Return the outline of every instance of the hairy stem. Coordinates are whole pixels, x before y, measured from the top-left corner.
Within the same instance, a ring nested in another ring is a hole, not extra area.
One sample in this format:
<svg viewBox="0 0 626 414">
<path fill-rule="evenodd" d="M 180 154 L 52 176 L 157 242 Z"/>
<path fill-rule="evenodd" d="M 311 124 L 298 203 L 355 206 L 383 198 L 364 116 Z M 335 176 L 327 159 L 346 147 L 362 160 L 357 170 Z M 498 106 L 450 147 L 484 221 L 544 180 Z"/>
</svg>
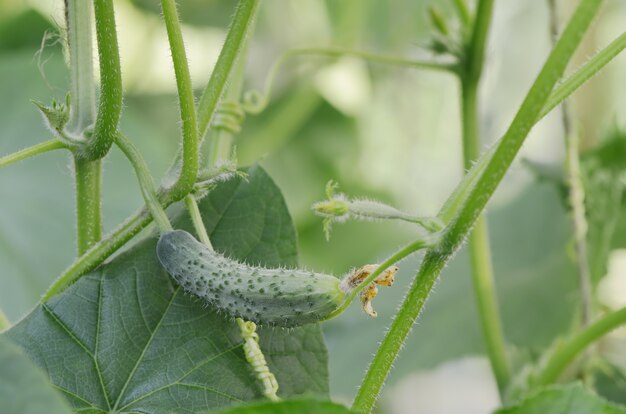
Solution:
<svg viewBox="0 0 626 414">
<path fill-rule="evenodd" d="M 68 49 L 70 56 L 70 79 L 71 91 L 70 102 L 71 106 L 70 117 L 74 128 L 88 127 L 94 118 L 94 109 L 95 89 L 93 77 L 91 37 L 91 27 L 92 9 L 79 0 L 69 0 L 66 4 L 67 27 L 69 44 Z M 75 152 L 74 157 L 75 191 L 76 195 L 77 243 L 78 256 L 82 255 L 96 242 L 101 239 L 101 164 L 98 160 L 92 161 Z M 80 134 L 83 130 L 75 130 Z"/>
<path fill-rule="evenodd" d="M 576 334 L 557 349 L 548 360 L 532 385 L 539 387 L 547 385 L 556 381 L 569 364 L 573 361 L 590 345 L 601 338 L 608 333 L 622 325 L 626 324 L 626 308 L 608 313 L 590 324 L 584 329 Z"/>
<path fill-rule="evenodd" d="M 198 106 L 198 129 L 200 136 L 204 136 L 215 113 L 216 108 L 232 72 L 235 63 L 241 53 L 242 45 L 251 31 L 253 23 L 259 4 L 259 0 L 240 0 L 236 8 L 234 16 L 225 41 L 210 79 L 204 91 Z"/>
<path fill-rule="evenodd" d="M 146 163 L 140 153 L 128 138 L 118 132 L 115 138 L 115 142 L 120 149 L 126 156 L 135 171 L 145 203 L 149 210 L 161 233 L 171 231 L 172 227 L 166 214 L 159 201 L 152 178 Z"/>
<path fill-rule="evenodd" d="M 101 164 L 100 160 L 90 161 L 82 158 L 74 157 L 74 162 L 76 201 L 77 235 L 78 256 L 83 254 L 95 243 L 100 240 L 102 232 L 101 219 Z"/>
<path fill-rule="evenodd" d="M 198 131 L 196 123 L 196 112 L 190 74 L 176 5 L 174 0 L 161 0 L 161 4 L 169 41 L 176 78 L 182 124 L 182 165 L 179 177 L 171 192 L 171 196 L 179 201 L 192 190 L 196 180 L 198 169 Z"/>
<path fill-rule="evenodd" d="M 98 49 L 100 72 L 100 99 L 97 116 L 92 136 L 88 141 L 84 156 L 89 159 L 101 159 L 108 153 L 116 135 L 122 107 L 122 88 L 121 69 L 114 10 L 113 0 L 94 0 Z"/>
<path fill-rule="evenodd" d="M 481 216 L 477 221 L 469 237 L 469 252 L 474 291 L 478 309 L 479 317 L 487 352 L 493 373 L 501 396 L 510 380 L 510 370 L 495 287 L 491 254 L 489 244 L 489 235 L 486 217 Z M 477 15 L 471 38 L 471 43 L 467 46 L 465 64 L 460 75 L 461 83 L 462 128 L 463 134 L 463 162 L 465 170 L 469 170 L 474 162 L 479 158 L 481 145 L 480 138 L 480 120 L 478 108 L 478 91 L 482 70 L 489 26 L 493 12 L 493 0 L 481 0 L 478 5 Z"/>
<path fill-rule="evenodd" d="M 68 147 L 63 143 L 57 139 L 52 139 L 47 141 L 46 141 L 4 156 L 0 157 L 0 168 L 19 161 L 41 154 L 47 152 L 59 149 L 64 149 Z"/>
<path fill-rule="evenodd" d="M 419 271 L 389 329 L 375 355 L 353 403 L 353 409 L 363 412 L 370 412 L 377 398 L 391 367 L 443 268 L 462 243 L 505 174 L 539 115 L 557 81 L 562 75 L 567 65 L 600 5 L 602 0 L 582 0 L 579 4 L 563 34 L 552 51 L 508 129 L 499 144 L 476 185 L 469 194 L 463 206 L 443 232 L 441 242 L 426 254 Z"/>
<path fill-rule="evenodd" d="M 581 86 L 596 74 L 622 51 L 626 48 L 626 31 L 607 46 L 591 58 L 581 67 L 559 84 L 559 86 L 553 91 L 540 114 L 539 119 L 544 118 L 547 114 Z"/>
</svg>

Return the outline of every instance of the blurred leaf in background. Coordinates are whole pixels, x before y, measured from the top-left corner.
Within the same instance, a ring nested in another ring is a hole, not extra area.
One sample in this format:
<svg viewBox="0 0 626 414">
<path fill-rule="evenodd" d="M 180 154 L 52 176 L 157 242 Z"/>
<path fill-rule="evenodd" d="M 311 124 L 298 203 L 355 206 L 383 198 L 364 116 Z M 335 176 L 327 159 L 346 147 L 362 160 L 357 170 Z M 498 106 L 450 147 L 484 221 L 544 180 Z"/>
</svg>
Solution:
<svg viewBox="0 0 626 414">
<path fill-rule="evenodd" d="M 50 414 L 68 414 L 72 412 L 69 406 L 58 390 L 49 382 L 45 373 L 33 364 L 21 348 L 17 347 L 4 337 L 0 337 L 0 399 L 3 411 L 7 413 L 36 414 L 44 412 Z"/>
</svg>

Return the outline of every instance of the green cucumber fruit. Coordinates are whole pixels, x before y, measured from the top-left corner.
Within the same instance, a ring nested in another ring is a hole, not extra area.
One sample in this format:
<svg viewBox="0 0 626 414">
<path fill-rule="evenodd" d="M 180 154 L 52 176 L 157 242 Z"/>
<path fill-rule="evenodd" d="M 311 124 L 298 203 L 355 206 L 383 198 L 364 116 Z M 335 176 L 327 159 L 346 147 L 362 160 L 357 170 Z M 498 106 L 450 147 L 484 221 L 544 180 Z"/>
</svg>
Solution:
<svg viewBox="0 0 626 414">
<path fill-rule="evenodd" d="M 316 322 L 328 316 L 341 305 L 346 295 L 341 286 L 341 281 L 334 276 L 296 269 L 280 268 L 276 269 L 253 266 L 238 262 L 209 249 L 190 234 L 181 230 L 175 230 L 161 235 L 157 245 L 157 255 L 162 265 L 184 290 L 205 300 L 210 306 L 218 309 L 233 317 L 238 317 L 257 323 L 285 327 L 293 327 Z"/>
</svg>

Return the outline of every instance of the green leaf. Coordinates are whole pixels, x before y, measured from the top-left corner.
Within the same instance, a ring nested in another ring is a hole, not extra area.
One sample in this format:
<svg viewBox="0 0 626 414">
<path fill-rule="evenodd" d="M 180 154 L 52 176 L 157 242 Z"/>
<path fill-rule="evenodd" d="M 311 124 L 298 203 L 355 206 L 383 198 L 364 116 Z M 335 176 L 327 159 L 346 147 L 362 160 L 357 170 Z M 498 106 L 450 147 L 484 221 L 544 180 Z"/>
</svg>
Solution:
<svg viewBox="0 0 626 414">
<path fill-rule="evenodd" d="M 512 407 L 499 410 L 494 414 L 626 414 L 626 407 L 624 407 L 609 403 L 586 389 L 581 385 L 577 383 L 547 388 L 532 396 L 522 401 L 518 404 Z"/>
<path fill-rule="evenodd" d="M 219 411 L 219 414 L 290 414 L 294 413 L 303 414 L 347 414 L 356 413 L 341 405 L 328 401 L 324 401 L 309 399 L 303 399 L 301 400 L 290 400 L 278 402 L 264 402 L 228 409 L 224 411 Z"/>
<path fill-rule="evenodd" d="M 116 410 L 149 413 L 193 412 L 221 407 L 261 398 L 261 386 L 244 357 L 237 324 L 207 308 L 176 286 L 158 263 L 155 253 L 156 236 L 148 237 L 100 268 L 85 276 L 63 293 L 35 310 L 7 333 L 9 337 L 26 349 L 35 362 L 46 369 L 53 383 L 63 391 L 76 409 Z M 295 266 L 297 261 L 296 240 L 292 223 L 279 189 L 262 169 L 254 167 L 249 170 L 248 182 L 236 178 L 220 186 L 199 204 L 215 249 L 236 258 L 269 266 Z M 297 330 L 260 329 L 261 346 L 280 385 L 279 395 L 285 397 L 303 394 L 327 394 L 327 353 L 318 325 L 310 325 Z M 185 213 L 174 226 L 191 230 Z"/>
<path fill-rule="evenodd" d="M 601 359 L 593 364 L 591 374 L 593 375 L 592 382 L 594 389 L 598 394 L 610 401 L 621 404 L 626 404 L 626 373 L 623 367 L 617 366 L 606 360 Z"/>
<path fill-rule="evenodd" d="M 53 388 L 42 371 L 36 367 L 20 349 L 4 338 L 0 338 L 0 401 L 2 405 L 2 411 L 6 413 L 35 414 L 43 413 L 52 414 L 64 414 L 72 412 L 61 396 Z"/>
</svg>

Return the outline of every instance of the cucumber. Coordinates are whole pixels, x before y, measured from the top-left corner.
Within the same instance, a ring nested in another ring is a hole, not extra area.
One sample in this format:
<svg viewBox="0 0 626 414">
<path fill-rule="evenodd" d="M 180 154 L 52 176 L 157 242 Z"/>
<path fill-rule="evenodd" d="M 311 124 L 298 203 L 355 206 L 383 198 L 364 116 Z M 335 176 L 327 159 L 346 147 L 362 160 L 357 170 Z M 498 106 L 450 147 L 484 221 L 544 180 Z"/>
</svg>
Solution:
<svg viewBox="0 0 626 414">
<path fill-rule="evenodd" d="M 340 280 L 333 276 L 304 270 L 280 268 L 276 269 L 253 266 L 238 262 L 209 249 L 198 241 L 190 234 L 181 230 L 174 230 L 161 235 L 157 245 L 157 257 L 167 271 L 185 291 L 203 299 L 207 304 L 224 312 L 230 316 L 242 318 L 259 324 L 286 327 L 293 327 L 316 322 L 328 316 L 341 305 L 346 296 Z"/>
</svg>

